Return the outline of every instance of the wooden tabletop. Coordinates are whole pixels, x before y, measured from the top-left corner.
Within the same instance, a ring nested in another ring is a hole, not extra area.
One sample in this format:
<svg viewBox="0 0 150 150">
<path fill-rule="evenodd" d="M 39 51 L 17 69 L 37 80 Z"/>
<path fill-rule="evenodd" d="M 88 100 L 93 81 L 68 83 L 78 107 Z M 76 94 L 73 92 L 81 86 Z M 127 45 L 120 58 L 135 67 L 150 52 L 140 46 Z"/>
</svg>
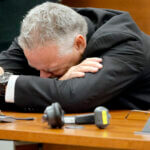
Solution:
<svg viewBox="0 0 150 150">
<path fill-rule="evenodd" d="M 141 131 L 150 115 L 144 113 L 132 112 L 126 120 L 125 117 L 129 111 L 111 111 L 111 116 L 110 125 L 105 129 L 99 129 L 94 125 L 83 125 L 83 129 L 68 129 L 66 124 L 62 129 L 50 129 L 47 124 L 41 121 L 42 114 L 28 113 L 24 113 L 4 112 L 5 116 L 6 115 L 17 117 L 33 117 L 36 119 L 32 121 L 16 121 L 13 123 L 0 123 L 0 139 L 15 140 L 32 142 L 36 142 L 52 144 L 59 144 L 71 146 L 83 146 L 96 148 L 100 148 L 100 147 L 104 148 L 127 149 L 149 149 L 150 145 L 150 135 L 139 134 L 135 134 L 135 131 Z"/>
</svg>

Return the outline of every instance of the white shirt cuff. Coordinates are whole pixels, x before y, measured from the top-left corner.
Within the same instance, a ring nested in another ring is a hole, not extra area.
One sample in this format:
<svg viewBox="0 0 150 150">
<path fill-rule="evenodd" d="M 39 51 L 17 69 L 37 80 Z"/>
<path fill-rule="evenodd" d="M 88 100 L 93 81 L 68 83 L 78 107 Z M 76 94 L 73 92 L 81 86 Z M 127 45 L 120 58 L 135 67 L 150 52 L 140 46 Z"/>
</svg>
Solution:
<svg viewBox="0 0 150 150">
<path fill-rule="evenodd" d="M 14 98 L 15 99 L 14 97 L 15 91 L 15 85 L 16 81 L 19 76 L 17 75 L 11 75 L 8 82 L 6 89 L 5 96 L 5 102 L 9 103 L 13 103 L 15 102 Z"/>
</svg>

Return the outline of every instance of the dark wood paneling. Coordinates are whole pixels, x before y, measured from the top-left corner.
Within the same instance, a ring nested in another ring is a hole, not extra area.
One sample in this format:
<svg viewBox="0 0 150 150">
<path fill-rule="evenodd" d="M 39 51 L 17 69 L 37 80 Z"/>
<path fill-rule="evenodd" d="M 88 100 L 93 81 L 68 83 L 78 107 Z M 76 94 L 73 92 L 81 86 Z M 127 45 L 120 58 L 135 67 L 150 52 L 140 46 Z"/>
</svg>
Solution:
<svg viewBox="0 0 150 150">
<path fill-rule="evenodd" d="M 135 21 L 141 29 L 142 30 L 148 34 L 150 34 L 150 0 L 63 0 L 62 3 L 69 6 L 76 7 L 89 7 L 106 8 L 122 10 L 130 12 L 131 15 Z"/>
</svg>

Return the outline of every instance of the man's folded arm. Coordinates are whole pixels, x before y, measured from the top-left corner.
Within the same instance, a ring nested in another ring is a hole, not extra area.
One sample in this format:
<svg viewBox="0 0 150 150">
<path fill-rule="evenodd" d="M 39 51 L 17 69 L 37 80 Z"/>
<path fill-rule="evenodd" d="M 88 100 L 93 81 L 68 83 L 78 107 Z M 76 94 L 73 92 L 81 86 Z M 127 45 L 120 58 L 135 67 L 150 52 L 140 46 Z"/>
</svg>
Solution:
<svg viewBox="0 0 150 150">
<path fill-rule="evenodd" d="M 29 111 L 39 111 L 43 110 L 46 106 L 51 104 L 53 102 L 59 102 L 63 108 L 67 112 L 80 112 L 89 111 L 93 110 L 96 106 L 101 105 L 115 97 L 119 95 L 126 88 L 132 83 L 136 80 L 140 73 L 142 72 L 144 63 L 144 59 L 140 50 L 132 49 L 132 53 L 128 53 L 130 50 L 128 45 L 123 52 L 120 53 L 116 50 L 115 54 L 109 53 L 103 56 L 103 69 L 98 72 L 94 74 L 90 73 L 86 73 L 86 76 L 83 78 L 76 78 L 62 81 L 55 79 L 46 79 L 38 77 L 30 76 L 21 76 L 17 79 L 15 87 L 15 101 L 16 105 L 20 107 Z"/>
<path fill-rule="evenodd" d="M 20 108 L 25 111 L 43 111 L 47 105 L 49 105 L 53 102 L 59 102 L 62 106 L 66 112 L 81 112 L 93 110 L 96 106 L 101 105 L 106 102 L 117 96 L 135 80 L 139 75 L 142 71 L 144 64 L 144 60 L 143 53 L 141 49 L 137 44 L 137 42 L 133 40 L 128 43 L 121 44 L 115 48 L 109 50 L 104 54 L 103 59 L 103 69 L 98 72 L 94 74 L 90 73 L 86 73 L 86 76 L 83 78 L 78 78 L 61 81 L 57 79 L 44 79 L 39 77 L 33 76 L 26 76 L 20 75 L 16 80 L 14 88 L 14 103 Z M 0 63 L 7 71 L 21 72 L 24 66 L 21 62 L 27 66 L 28 64 L 24 60 L 22 52 L 20 54 L 20 49 L 14 45 L 9 52 L 3 53 L 0 57 L 1 58 Z"/>
</svg>

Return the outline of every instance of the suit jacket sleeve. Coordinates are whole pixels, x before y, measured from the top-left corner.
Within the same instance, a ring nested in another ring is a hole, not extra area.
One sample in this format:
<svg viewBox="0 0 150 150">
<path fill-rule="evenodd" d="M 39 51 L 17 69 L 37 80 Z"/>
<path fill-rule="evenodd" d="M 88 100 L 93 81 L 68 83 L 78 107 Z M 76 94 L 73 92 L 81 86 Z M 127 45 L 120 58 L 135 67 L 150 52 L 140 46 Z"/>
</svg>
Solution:
<svg viewBox="0 0 150 150">
<path fill-rule="evenodd" d="M 144 63 L 143 49 L 140 42 L 135 38 L 130 36 L 114 46 L 108 50 L 103 54 L 103 63 L 104 67 L 98 72 L 94 74 L 90 73 L 86 73 L 86 76 L 83 78 L 78 78 L 62 81 L 55 79 L 44 79 L 39 77 L 31 76 L 20 76 L 17 80 L 15 90 L 15 104 L 27 111 L 42 111 L 45 107 L 53 102 L 59 102 L 63 108 L 67 112 L 80 112 L 89 111 L 93 110 L 96 106 L 104 104 L 106 102 L 108 102 L 119 95 L 133 83 L 138 78 L 141 73 L 143 69 Z M 101 39 L 95 41 L 94 45 L 100 45 Z"/>
</svg>

